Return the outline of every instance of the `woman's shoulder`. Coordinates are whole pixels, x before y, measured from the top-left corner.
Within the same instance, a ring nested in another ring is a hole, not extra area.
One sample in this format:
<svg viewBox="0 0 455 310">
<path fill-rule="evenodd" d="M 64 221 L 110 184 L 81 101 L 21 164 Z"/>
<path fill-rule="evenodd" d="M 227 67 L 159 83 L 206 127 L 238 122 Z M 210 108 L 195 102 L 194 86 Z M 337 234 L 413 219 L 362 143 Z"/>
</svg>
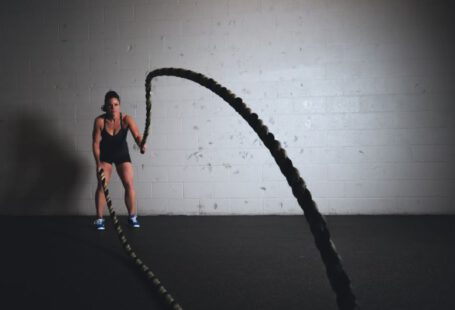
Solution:
<svg viewBox="0 0 455 310">
<path fill-rule="evenodd" d="M 133 117 L 127 114 L 122 114 L 123 121 L 127 123 L 132 121 L 133 119 L 134 121 Z"/>
<path fill-rule="evenodd" d="M 100 123 L 104 123 L 105 115 L 106 114 L 102 114 L 96 117 L 94 122 L 100 124 Z"/>
</svg>

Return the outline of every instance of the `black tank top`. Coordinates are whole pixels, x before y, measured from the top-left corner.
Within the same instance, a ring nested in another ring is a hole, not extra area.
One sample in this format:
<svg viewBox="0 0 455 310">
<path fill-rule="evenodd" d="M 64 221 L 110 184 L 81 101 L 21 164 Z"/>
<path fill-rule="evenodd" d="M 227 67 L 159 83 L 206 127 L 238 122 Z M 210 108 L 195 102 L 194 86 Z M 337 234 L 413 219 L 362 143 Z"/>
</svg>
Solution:
<svg viewBox="0 0 455 310">
<path fill-rule="evenodd" d="M 120 128 L 119 132 L 115 134 L 115 127 L 114 130 L 114 134 L 112 135 L 107 132 L 106 127 L 106 113 L 104 116 L 104 126 L 101 135 L 102 138 L 100 142 L 100 155 L 105 158 L 116 158 L 120 156 L 129 154 L 128 147 L 126 139 L 127 137 L 128 129 L 123 127 L 123 117 L 120 113 Z"/>
</svg>

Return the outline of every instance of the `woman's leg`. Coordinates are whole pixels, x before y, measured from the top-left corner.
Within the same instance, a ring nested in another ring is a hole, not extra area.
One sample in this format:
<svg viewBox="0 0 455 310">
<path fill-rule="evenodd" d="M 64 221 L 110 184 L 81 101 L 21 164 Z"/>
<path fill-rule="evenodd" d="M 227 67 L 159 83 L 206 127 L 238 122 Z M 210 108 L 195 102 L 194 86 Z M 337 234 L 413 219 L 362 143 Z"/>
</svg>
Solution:
<svg viewBox="0 0 455 310">
<path fill-rule="evenodd" d="M 133 176 L 133 165 L 129 162 L 124 162 L 116 165 L 117 172 L 121 180 L 125 190 L 125 202 L 128 212 L 130 216 L 137 214 L 136 205 L 136 195 L 134 187 Z"/>
<path fill-rule="evenodd" d="M 104 212 L 106 204 L 106 201 L 102 185 L 97 172 L 98 183 L 95 195 L 95 199 L 96 209 L 97 218 L 101 218 L 104 216 Z M 101 168 L 103 169 L 106 180 L 106 184 L 109 184 L 112 172 L 112 165 L 108 163 L 104 162 L 101 162 Z"/>
</svg>

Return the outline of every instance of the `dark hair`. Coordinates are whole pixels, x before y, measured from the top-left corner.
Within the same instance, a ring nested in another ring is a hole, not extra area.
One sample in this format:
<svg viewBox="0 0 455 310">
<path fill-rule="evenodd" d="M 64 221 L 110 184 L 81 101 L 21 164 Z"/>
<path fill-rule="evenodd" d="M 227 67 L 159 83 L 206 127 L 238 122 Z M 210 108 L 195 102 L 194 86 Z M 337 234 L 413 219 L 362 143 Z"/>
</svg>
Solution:
<svg viewBox="0 0 455 310">
<path fill-rule="evenodd" d="M 110 101 L 110 99 L 115 98 L 120 102 L 120 98 L 117 92 L 113 91 L 114 90 L 109 90 L 105 95 L 104 104 L 101 108 L 102 111 L 107 112 L 107 107 Z"/>
</svg>

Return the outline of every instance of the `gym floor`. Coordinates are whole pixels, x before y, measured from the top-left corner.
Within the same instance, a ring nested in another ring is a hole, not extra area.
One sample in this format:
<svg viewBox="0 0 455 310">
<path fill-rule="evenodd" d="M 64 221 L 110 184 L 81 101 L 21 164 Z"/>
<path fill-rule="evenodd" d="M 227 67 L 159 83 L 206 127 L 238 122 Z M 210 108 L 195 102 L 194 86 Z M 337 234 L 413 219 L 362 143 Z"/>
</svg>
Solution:
<svg viewBox="0 0 455 310">
<path fill-rule="evenodd" d="M 224 216 L 216 217 L 176 216 L 142 216 L 140 230 L 124 229 L 135 251 L 157 276 L 185 310 L 282 309 L 337 309 L 335 295 L 330 287 L 323 264 L 304 216 Z M 145 279 L 123 250 L 109 218 L 106 231 L 98 232 L 92 226 L 93 217 L 48 216 L 28 217 L 0 216 L 0 232 L 2 248 L 0 259 L 0 309 L 165 309 Z M 455 216 L 326 216 L 328 226 L 344 267 L 351 279 L 353 288 L 361 309 L 455 309 L 453 290 L 455 286 Z M 125 224 L 126 218 L 121 216 L 121 222 Z"/>
</svg>

